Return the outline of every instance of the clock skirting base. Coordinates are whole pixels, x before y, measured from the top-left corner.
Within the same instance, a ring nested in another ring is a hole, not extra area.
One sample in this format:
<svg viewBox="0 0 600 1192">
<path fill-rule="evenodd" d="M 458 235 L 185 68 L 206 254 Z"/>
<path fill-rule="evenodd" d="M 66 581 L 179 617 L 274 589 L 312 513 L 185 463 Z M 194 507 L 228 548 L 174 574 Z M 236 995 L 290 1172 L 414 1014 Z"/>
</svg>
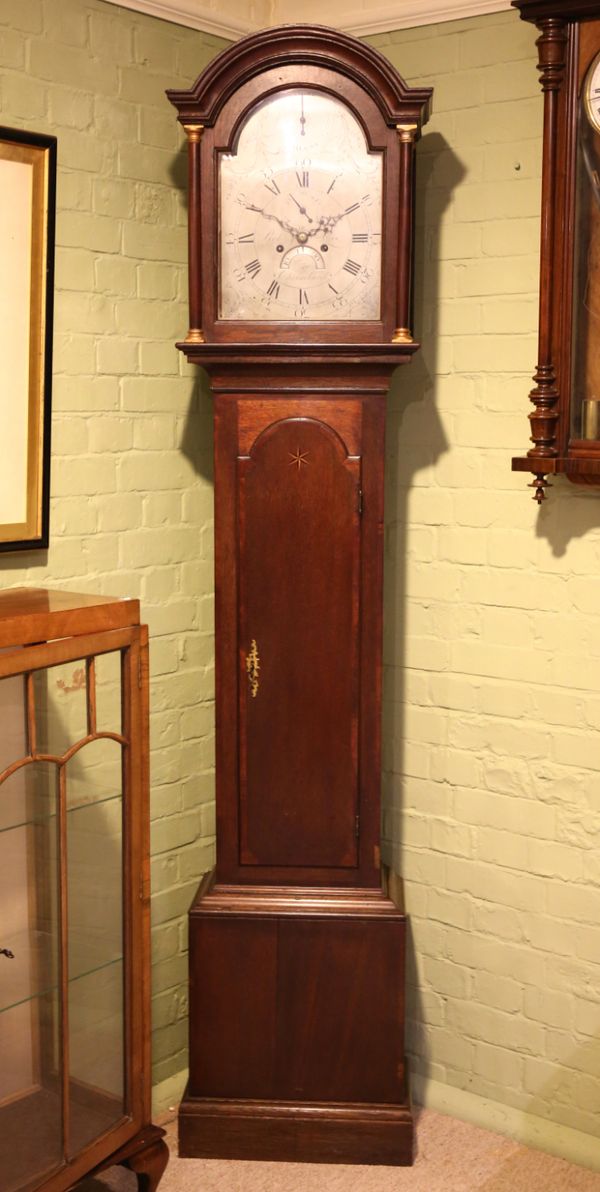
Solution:
<svg viewBox="0 0 600 1192">
<path fill-rule="evenodd" d="M 180 1142 L 182 1155 L 295 1161 L 408 1164 L 412 1155 L 412 1124 L 408 1105 L 404 1047 L 404 980 L 406 916 L 381 889 L 238 886 L 218 884 L 212 874 L 203 881 L 190 912 L 190 1067 L 188 1088 L 180 1114 Z"/>
<path fill-rule="evenodd" d="M 323 1103 L 214 1100 L 190 1096 L 187 1089 L 179 1113 L 179 1154 L 187 1158 L 219 1158 L 273 1161 L 408 1166 L 413 1162 L 413 1121 L 408 1101 L 398 1105 L 328 1104 Z"/>
</svg>

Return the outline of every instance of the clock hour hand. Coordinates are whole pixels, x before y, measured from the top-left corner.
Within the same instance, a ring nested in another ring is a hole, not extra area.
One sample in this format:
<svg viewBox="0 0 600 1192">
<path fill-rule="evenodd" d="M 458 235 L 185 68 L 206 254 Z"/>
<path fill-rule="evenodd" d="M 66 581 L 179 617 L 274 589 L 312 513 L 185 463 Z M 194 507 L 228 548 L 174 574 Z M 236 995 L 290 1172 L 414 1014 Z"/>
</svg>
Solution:
<svg viewBox="0 0 600 1192">
<path fill-rule="evenodd" d="M 261 214 L 265 218 L 277 222 L 283 229 L 287 231 L 297 239 L 298 234 L 298 230 L 288 223 L 275 215 L 269 213 L 253 204 L 247 203 L 243 205 L 249 210 Z"/>
</svg>

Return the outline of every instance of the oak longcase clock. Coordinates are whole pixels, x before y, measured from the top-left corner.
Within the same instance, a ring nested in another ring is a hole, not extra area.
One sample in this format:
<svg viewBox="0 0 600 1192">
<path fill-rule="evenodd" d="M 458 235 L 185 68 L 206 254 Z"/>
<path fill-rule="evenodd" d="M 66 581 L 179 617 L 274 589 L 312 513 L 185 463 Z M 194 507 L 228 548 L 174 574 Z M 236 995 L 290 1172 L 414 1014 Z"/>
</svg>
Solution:
<svg viewBox="0 0 600 1192">
<path fill-rule="evenodd" d="M 217 674 L 217 862 L 190 911 L 190 1078 L 179 1115 L 182 1155 L 408 1164 L 413 1152 L 404 1052 L 404 914 L 382 890 L 379 846 L 383 477 L 385 400 L 391 372 L 417 350 L 411 324 L 414 147 L 429 110 L 430 89 L 409 89 L 380 53 L 348 36 L 317 26 L 284 26 L 244 39 L 216 58 L 189 91 L 169 91 L 189 140 L 190 330 L 180 347 L 189 360 L 208 369 L 215 406 L 216 648 Z"/>
</svg>

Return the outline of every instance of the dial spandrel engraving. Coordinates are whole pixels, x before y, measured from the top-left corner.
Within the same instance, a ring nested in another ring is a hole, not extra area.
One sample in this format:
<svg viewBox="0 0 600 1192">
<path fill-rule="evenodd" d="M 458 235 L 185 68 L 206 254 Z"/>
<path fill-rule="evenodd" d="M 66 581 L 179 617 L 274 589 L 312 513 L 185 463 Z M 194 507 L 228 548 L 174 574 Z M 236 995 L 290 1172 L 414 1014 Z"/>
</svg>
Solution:
<svg viewBox="0 0 600 1192">
<path fill-rule="evenodd" d="M 220 272 L 219 317 L 228 320 L 375 320 L 381 313 L 382 154 L 369 152 L 360 122 L 343 102 L 321 92 L 296 88 L 268 98 L 254 109 L 240 132 L 236 153 L 220 155 Z"/>
</svg>

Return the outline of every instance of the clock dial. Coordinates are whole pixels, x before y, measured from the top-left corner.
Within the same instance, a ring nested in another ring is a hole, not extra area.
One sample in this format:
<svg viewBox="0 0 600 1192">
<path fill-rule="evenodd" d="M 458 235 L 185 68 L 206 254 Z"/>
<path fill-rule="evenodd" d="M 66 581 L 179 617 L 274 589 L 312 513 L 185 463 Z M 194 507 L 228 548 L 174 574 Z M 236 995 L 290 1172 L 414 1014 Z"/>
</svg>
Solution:
<svg viewBox="0 0 600 1192">
<path fill-rule="evenodd" d="M 597 55 L 591 64 L 586 76 L 584 84 L 584 104 L 586 113 L 590 122 L 596 131 L 600 133 L 600 55 Z"/>
<path fill-rule="evenodd" d="M 346 105 L 329 95 L 307 89 L 275 94 L 254 109 L 241 131 L 236 153 L 220 155 L 220 318 L 231 320 L 376 320 L 381 315 L 382 154 L 369 152 L 361 126 Z"/>
</svg>

